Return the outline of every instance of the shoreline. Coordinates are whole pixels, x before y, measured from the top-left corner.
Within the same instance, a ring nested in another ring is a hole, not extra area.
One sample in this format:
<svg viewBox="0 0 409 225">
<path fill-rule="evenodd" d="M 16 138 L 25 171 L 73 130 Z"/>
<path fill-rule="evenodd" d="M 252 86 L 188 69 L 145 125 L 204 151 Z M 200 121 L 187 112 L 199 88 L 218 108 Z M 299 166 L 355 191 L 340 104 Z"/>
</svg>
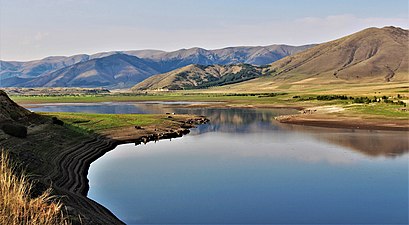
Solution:
<svg viewBox="0 0 409 225">
<path fill-rule="evenodd" d="M 386 121 L 379 119 L 370 119 L 352 118 L 332 116 L 328 115 L 314 116 L 305 116 L 301 114 L 295 115 L 281 116 L 274 118 L 281 123 L 298 125 L 307 126 L 319 127 L 332 128 L 355 129 L 370 130 L 378 130 L 401 131 L 409 131 L 409 121 L 398 120 L 390 121 Z"/>
<path fill-rule="evenodd" d="M 382 118 L 363 118 L 358 116 L 336 115 L 332 114 L 335 113 L 341 112 L 345 109 L 333 105 L 309 107 L 302 105 L 265 104 L 236 104 L 224 101 L 225 102 L 208 102 L 201 104 L 186 105 L 182 106 L 178 105 L 178 107 L 191 108 L 232 108 L 255 109 L 294 109 L 300 111 L 300 114 L 295 114 L 275 117 L 275 119 L 281 123 L 318 127 L 335 128 L 357 129 L 376 130 L 409 131 L 409 120 Z M 35 103 L 31 105 L 33 103 L 25 103 L 21 106 L 28 106 L 32 107 L 37 104 L 51 105 L 56 104 L 66 104 L 64 103 Z M 141 101 L 120 101 L 120 103 L 135 103 L 139 102 L 143 103 L 148 101 Z M 84 104 L 79 102 L 67 103 L 68 104 Z M 108 103 L 106 102 L 95 102 L 95 104 L 104 103 Z M 302 112 L 307 112 L 306 111 L 311 113 L 302 114 Z M 156 101 L 160 103 L 164 101 Z M 169 107 L 173 107 L 171 104 Z"/>
<path fill-rule="evenodd" d="M 65 211 L 74 224 L 88 224 L 92 225 L 109 224 L 125 224 L 109 210 L 99 203 L 87 197 L 89 189 L 88 172 L 91 163 L 121 144 L 132 143 L 139 144 L 164 139 L 180 137 L 188 133 L 197 125 L 209 122 L 205 117 L 192 115 L 179 115 L 165 116 L 173 123 L 148 125 L 142 128 L 131 126 L 103 130 L 103 132 L 88 133 L 80 133 L 64 126 L 54 124 L 50 117 L 32 113 L 27 117 L 28 133 L 27 138 L 20 138 L 7 135 L 0 130 L 0 146 L 10 153 L 13 159 L 23 166 L 22 169 L 33 175 L 35 193 L 42 193 L 51 186 L 53 193 L 65 206 Z M 38 118 L 35 120 L 29 119 L 32 117 Z"/>
<path fill-rule="evenodd" d="M 88 198 L 89 184 L 87 176 L 90 164 L 120 144 L 132 143 L 139 144 L 164 139 L 179 137 L 189 133 L 189 129 L 208 121 L 205 117 L 192 115 L 163 115 L 170 123 L 154 123 L 141 127 L 134 125 L 128 125 L 115 128 L 110 128 L 94 133 L 81 133 L 66 126 L 59 125 L 49 116 L 32 113 L 16 105 L 15 111 L 24 111 L 19 119 L 28 127 L 28 136 L 23 139 L 6 135 L 0 131 L 0 145 L 11 152 L 15 159 L 20 160 L 30 173 L 35 174 L 40 187 L 36 191 L 41 192 L 48 187 L 52 187 L 57 195 L 63 196 L 60 200 L 65 204 L 68 215 L 79 225 L 80 221 L 84 224 L 124 224 L 108 209 L 93 200 Z M 399 123 L 393 123 L 389 121 L 374 120 L 370 123 L 362 124 L 362 120 L 368 120 L 368 118 L 354 117 L 348 118 L 338 112 L 345 110 L 340 106 L 320 106 L 312 108 L 305 107 L 268 104 L 261 105 L 257 104 L 235 104 L 231 102 L 218 102 L 214 104 L 187 106 L 185 107 L 194 107 L 255 108 L 282 108 L 303 109 L 304 114 L 280 116 L 275 119 L 279 122 L 314 126 L 362 129 L 388 129 L 404 131 L 408 131 L 408 120 L 395 120 Z"/>
<path fill-rule="evenodd" d="M 84 202 L 78 202 L 81 204 L 76 204 L 75 210 L 86 208 L 111 218 L 107 220 L 104 219 L 95 223 L 94 221 L 88 221 L 86 224 L 125 224 L 108 209 L 99 203 L 87 197 L 89 189 L 89 181 L 87 177 L 89 168 L 92 162 L 93 162 L 108 152 L 114 150 L 118 145 L 130 143 L 137 145 L 151 141 L 155 141 L 165 139 L 181 137 L 190 132 L 190 129 L 200 124 L 206 123 L 208 120 L 203 117 L 188 115 L 176 120 L 181 123 L 179 127 L 166 127 L 156 128 L 148 127 L 141 132 L 133 127 L 125 128 L 121 128 L 121 133 L 116 129 L 108 130 L 101 134 L 97 134 L 93 135 L 95 139 L 81 144 L 71 152 L 61 157 L 57 164 L 63 176 L 54 176 L 55 185 L 62 189 L 67 190 L 73 194 L 69 197 L 78 197 Z M 92 215 L 92 220 L 99 215 Z M 79 151 L 82 155 L 76 155 Z M 69 212 L 69 214 L 75 214 L 75 212 Z"/>
</svg>

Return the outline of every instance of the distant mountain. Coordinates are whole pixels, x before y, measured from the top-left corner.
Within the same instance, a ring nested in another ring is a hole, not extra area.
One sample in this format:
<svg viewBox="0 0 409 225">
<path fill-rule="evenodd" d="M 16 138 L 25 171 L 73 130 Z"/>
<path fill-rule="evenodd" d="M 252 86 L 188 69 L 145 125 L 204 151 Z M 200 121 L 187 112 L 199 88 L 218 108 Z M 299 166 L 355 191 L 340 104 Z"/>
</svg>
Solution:
<svg viewBox="0 0 409 225">
<path fill-rule="evenodd" d="M 308 77 L 328 79 L 328 81 L 335 80 L 386 81 L 390 81 L 404 79 L 408 80 L 409 43 L 408 30 L 394 27 L 385 27 L 383 28 L 369 28 L 345 37 L 315 46 L 305 51 L 286 57 L 271 64 L 271 70 L 275 71 L 275 77 L 278 79 L 304 79 Z"/>
<path fill-rule="evenodd" d="M 213 72 L 211 67 L 188 66 L 167 73 L 154 76 L 134 86 L 133 90 L 181 89 L 192 88 L 199 88 L 223 85 L 242 82 L 233 86 L 239 90 L 251 90 L 255 91 L 265 89 L 268 85 L 273 87 L 273 84 L 308 82 L 318 84 L 344 82 L 370 82 L 409 81 L 409 45 L 408 30 L 394 27 L 386 27 L 382 28 L 369 28 L 342 38 L 315 46 L 298 53 L 287 56 L 267 66 L 260 67 L 252 66 L 258 74 L 250 78 L 241 77 L 231 82 L 227 79 L 239 70 L 230 65 L 214 67 L 229 73 L 221 73 Z"/>
<path fill-rule="evenodd" d="M 158 64 L 158 69 L 163 72 L 168 72 L 172 70 L 193 64 L 202 65 L 218 65 L 241 64 L 265 65 L 280 59 L 286 56 L 301 52 L 315 45 L 294 46 L 282 45 L 269 45 L 271 46 L 247 47 L 233 47 L 214 50 L 208 50 L 200 48 L 183 49 L 172 52 L 157 52 L 135 51 L 129 51 L 123 53 L 132 55 L 149 60 Z"/>
<path fill-rule="evenodd" d="M 74 69 L 73 65 L 80 64 L 79 66 L 89 71 L 99 72 L 104 71 L 104 68 L 92 69 L 93 62 L 98 59 L 107 58 L 104 61 L 106 65 L 111 65 L 115 62 L 107 63 L 106 60 L 114 60 L 117 58 L 109 56 L 122 54 L 123 55 L 135 56 L 135 63 L 150 67 L 150 69 L 140 68 L 146 72 L 152 72 L 149 75 L 168 72 L 191 64 L 206 65 L 214 65 L 218 64 L 223 65 L 243 63 L 258 65 L 268 64 L 284 57 L 304 50 L 315 45 L 296 46 L 280 45 L 273 45 L 261 47 L 233 47 L 215 50 L 208 50 L 199 48 L 183 49 L 172 52 L 167 52 L 155 50 L 120 51 L 106 52 L 89 55 L 84 54 L 67 57 L 60 56 L 50 57 L 40 60 L 25 62 L 14 62 L 0 61 L 0 87 L 21 86 L 39 87 L 44 86 L 75 85 L 79 85 L 79 87 L 94 87 L 101 85 L 108 87 L 130 87 L 137 83 L 130 83 L 138 80 L 128 79 L 130 80 L 122 79 L 106 80 L 99 82 L 95 80 L 98 75 L 92 75 L 94 80 L 88 81 L 81 69 Z M 46 82 L 52 77 L 58 77 L 59 82 Z M 67 76 L 68 69 L 71 78 L 62 79 L 60 75 Z M 73 77 L 83 77 L 80 79 L 75 79 L 71 82 L 65 82 Z M 86 68 L 83 63 L 91 61 Z M 103 73 L 100 77 L 107 77 Z"/>
<path fill-rule="evenodd" d="M 0 76 L 1 80 L 0 83 L 0 87 L 14 86 L 18 86 L 39 76 L 47 74 L 54 71 L 77 63 L 82 62 L 89 60 L 90 56 L 86 55 L 74 55 L 76 56 L 65 57 L 61 56 L 52 57 L 48 57 L 41 60 L 38 60 L 26 62 L 12 62 L 0 61 Z"/>
<path fill-rule="evenodd" d="M 137 57 L 120 53 L 101 58 L 97 58 L 75 64 L 36 78 L 24 84 L 25 87 L 93 87 L 108 86 L 118 88 L 123 88 L 139 82 L 159 72 L 153 68 L 145 61 Z"/>
<path fill-rule="evenodd" d="M 241 64 L 237 65 L 210 65 L 206 66 L 200 65 L 191 65 L 166 73 L 153 76 L 139 83 L 131 89 L 135 91 L 152 90 L 173 90 L 190 89 L 205 88 L 213 86 L 220 86 L 228 84 L 236 83 L 256 78 L 262 75 L 262 68 L 246 64 Z"/>
</svg>

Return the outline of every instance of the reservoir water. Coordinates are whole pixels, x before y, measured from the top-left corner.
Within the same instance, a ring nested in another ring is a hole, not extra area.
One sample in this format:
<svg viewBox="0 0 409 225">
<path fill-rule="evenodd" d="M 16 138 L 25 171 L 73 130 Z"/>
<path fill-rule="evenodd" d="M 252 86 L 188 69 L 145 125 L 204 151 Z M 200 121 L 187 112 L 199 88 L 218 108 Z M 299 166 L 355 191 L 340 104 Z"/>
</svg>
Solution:
<svg viewBox="0 0 409 225">
<path fill-rule="evenodd" d="M 105 113 L 163 113 L 167 112 L 200 114 L 208 117 L 211 123 L 200 126 L 184 137 L 139 145 L 129 144 L 119 146 L 91 164 L 88 176 L 90 187 L 88 196 L 106 207 L 127 224 L 408 224 L 408 156 L 409 148 L 407 132 L 321 128 L 281 124 L 274 120 L 275 116 L 295 112 L 287 109 L 236 109 L 185 107 L 187 103 L 148 102 L 143 103 L 56 104 L 31 106 L 33 111 L 59 111 Z"/>
</svg>

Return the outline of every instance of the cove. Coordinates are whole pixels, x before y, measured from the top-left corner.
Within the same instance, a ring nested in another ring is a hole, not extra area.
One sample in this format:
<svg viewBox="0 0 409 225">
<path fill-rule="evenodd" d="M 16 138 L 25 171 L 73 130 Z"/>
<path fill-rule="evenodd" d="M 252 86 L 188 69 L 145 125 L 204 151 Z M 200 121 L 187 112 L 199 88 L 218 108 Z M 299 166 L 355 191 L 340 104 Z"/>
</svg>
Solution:
<svg viewBox="0 0 409 225">
<path fill-rule="evenodd" d="M 273 118 L 275 116 L 293 112 L 283 109 L 260 109 L 186 108 L 182 105 L 161 103 L 119 103 L 117 104 L 94 104 L 85 110 L 102 113 L 163 113 L 167 112 L 200 114 L 208 117 L 212 122 L 192 130 L 190 134 L 181 138 L 138 145 L 129 144 L 119 146 L 93 163 L 89 171 L 90 189 L 88 196 L 108 208 L 127 224 L 332 224 L 408 224 L 408 132 L 379 131 L 319 128 L 279 124 Z M 85 111 L 80 104 L 39 106 L 32 109 L 38 111 Z"/>
</svg>

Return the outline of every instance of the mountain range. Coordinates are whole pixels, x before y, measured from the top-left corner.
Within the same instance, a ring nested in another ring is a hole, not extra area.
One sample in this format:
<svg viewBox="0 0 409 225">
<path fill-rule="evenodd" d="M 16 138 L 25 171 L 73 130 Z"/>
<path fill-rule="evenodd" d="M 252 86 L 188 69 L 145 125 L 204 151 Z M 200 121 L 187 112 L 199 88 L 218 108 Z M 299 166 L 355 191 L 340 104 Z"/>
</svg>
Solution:
<svg viewBox="0 0 409 225">
<path fill-rule="evenodd" d="M 166 73 L 153 76 L 133 87 L 134 91 L 143 91 L 148 90 L 205 88 L 235 83 L 240 83 L 235 85 L 239 90 L 248 90 L 250 87 L 255 90 L 265 89 L 267 84 L 303 82 L 322 84 L 327 83 L 343 83 L 347 82 L 358 83 L 401 81 L 409 81 L 409 45 L 408 30 L 395 27 L 386 27 L 382 28 L 369 28 L 341 38 L 314 46 L 298 53 L 292 54 L 265 66 L 247 65 L 227 65 L 222 68 L 225 73 L 218 73 L 211 69 L 198 66 L 189 66 Z M 257 75 L 242 77 L 240 76 L 248 70 L 258 71 Z M 203 78 L 200 83 L 191 78 L 197 77 Z M 236 80 L 230 80 L 233 76 Z M 235 67 L 235 70 L 229 68 Z"/>
<path fill-rule="evenodd" d="M 0 61 L 0 87 L 9 87 L 13 86 L 22 87 L 96 87 L 123 88 L 130 87 L 143 80 L 153 75 L 168 72 L 191 64 L 206 65 L 225 65 L 243 63 L 258 65 L 262 65 L 270 63 L 287 56 L 291 55 L 309 48 L 315 45 L 294 46 L 284 45 L 272 45 L 268 46 L 246 47 L 231 47 L 222 49 L 210 50 L 199 48 L 183 49 L 172 52 L 168 52 L 156 50 L 116 51 L 99 53 L 91 55 L 84 54 L 65 57 L 66 56 L 55 56 L 27 62 Z"/>
<path fill-rule="evenodd" d="M 293 82 L 306 81 L 310 83 L 363 82 L 374 82 L 407 81 L 409 72 L 409 45 L 408 30 L 390 26 L 382 28 L 369 28 L 338 39 L 317 45 L 292 46 L 284 45 L 273 45 L 261 47 L 235 47 L 213 50 L 208 50 L 200 48 L 182 49 L 174 52 L 168 52 L 156 50 L 118 51 L 98 53 L 93 55 L 78 55 L 67 57 L 50 57 L 40 60 L 25 62 L 14 62 L 0 61 L 0 87 L 16 86 L 21 87 L 91 87 L 128 88 L 134 86 L 132 90 L 160 90 L 165 89 L 172 90 L 202 88 L 237 83 L 260 85 L 265 86 L 265 82 Z"/>
</svg>

